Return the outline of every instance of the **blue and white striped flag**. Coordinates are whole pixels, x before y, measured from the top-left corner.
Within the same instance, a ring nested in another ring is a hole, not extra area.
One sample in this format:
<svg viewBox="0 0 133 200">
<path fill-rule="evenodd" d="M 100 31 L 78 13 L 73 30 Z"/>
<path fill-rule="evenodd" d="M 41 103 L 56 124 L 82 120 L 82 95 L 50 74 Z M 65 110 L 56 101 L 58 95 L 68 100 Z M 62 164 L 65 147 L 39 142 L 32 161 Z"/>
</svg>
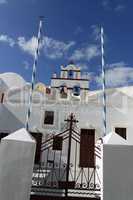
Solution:
<svg viewBox="0 0 133 200">
<path fill-rule="evenodd" d="M 105 61 L 104 54 L 105 56 L 104 49 L 104 31 L 102 26 L 101 29 L 101 57 L 102 71 L 102 83 L 103 97 L 103 134 L 105 137 L 106 133 L 106 125 L 107 127 L 106 120 L 106 90 L 105 92 L 106 86 L 105 71 Z"/>
<path fill-rule="evenodd" d="M 42 25 L 42 18 L 40 18 L 39 27 L 37 41 L 37 45 L 35 51 L 34 61 L 33 66 L 32 75 L 31 86 L 29 98 L 29 103 L 27 113 L 26 119 L 26 123 L 25 125 L 27 130 L 29 130 L 29 122 L 31 114 L 32 108 L 32 96 L 35 84 L 36 76 L 36 70 L 38 59 L 39 54 L 39 50 L 41 42 Z"/>
</svg>

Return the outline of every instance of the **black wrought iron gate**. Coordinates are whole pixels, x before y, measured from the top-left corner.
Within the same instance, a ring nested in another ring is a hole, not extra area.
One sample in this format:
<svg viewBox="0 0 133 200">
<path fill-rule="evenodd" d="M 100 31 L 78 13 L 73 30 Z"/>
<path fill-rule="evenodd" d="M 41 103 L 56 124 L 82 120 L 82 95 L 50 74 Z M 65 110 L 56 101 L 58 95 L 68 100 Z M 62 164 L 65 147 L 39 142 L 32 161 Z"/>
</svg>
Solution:
<svg viewBox="0 0 133 200">
<path fill-rule="evenodd" d="M 69 199 L 78 199 L 76 198 L 85 199 L 100 199 L 100 178 L 98 172 L 98 168 L 95 163 L 95 165 L 91 167 L 85 167 L 79 166 L 80 158 L 79 154 L 81 146 L 81 136 L 77 128 L 76 123 L 78 122 L 75 118 L 72 113 L 66 121 L 67 129 L 60 133 L 54 135 L 47 139 L 42 145 L 42 157 L 43 163 L 42 161 L 39 165 L 35 165 L 33 174 L 31 199 L 37 200 L 46 199 L 46 200 L 51 199 L 62 199 L 60 198 Z M 94 155 L 96 159 L 97 156 L 100 160 L 100 148 L 95 146 L 95 150 Z"/>
</svg>

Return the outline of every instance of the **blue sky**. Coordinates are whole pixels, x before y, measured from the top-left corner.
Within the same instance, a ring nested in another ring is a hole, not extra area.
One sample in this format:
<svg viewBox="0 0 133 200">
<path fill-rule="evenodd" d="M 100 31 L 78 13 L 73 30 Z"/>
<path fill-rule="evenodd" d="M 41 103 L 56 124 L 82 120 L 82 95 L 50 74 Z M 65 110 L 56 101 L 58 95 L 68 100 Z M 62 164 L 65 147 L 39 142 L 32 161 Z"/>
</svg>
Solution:
<svg viewBox="0 0 133 200">
<path fill-rule="evenodd" d="M 101 25 L 104 27 L 105 35 L 106 68 L 106 79 L 108 87 L 113 87 L 124 86 L 133 84 L 133 58 L 132 54 L 133 50 L 133 22 L 132 24 L 133 14 L 132 9 L 133 5 L 133 1 L 129 0 L 51 0 L 0 0 L 0 73 L 12 71 L 12 72 L 16 72 L 23 76 L 28 81 L 30 81 L 32 69 L 34 48 L 36 43 L 36 38 L 38 26 L 38 16 L 43 15 L 44 17 L 43 30 L 43 36 L 44 38 L 37 68 L 37 81 L 41 81 L 49 85 L 51 74 L 55 72 L 59 73 L 60 65 L 67 65 L 71 59 L 75 64 L 79 65 L 83 70 L 88 72 L 91 78 L 91 90 L 96 89 L 100 87 L 101 62 L 100 53 L 99 28 Z"/>
</svg>

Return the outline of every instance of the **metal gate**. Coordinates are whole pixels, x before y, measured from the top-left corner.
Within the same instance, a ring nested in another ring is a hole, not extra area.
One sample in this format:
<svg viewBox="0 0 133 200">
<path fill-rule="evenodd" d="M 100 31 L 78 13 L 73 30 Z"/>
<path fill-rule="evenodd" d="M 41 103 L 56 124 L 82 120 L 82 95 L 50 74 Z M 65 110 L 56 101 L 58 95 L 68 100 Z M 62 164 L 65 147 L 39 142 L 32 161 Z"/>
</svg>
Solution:
<svg viewBox="0 0 133 200">
<path fill-rule="evenodd" d="M 95 165 L 91 167 L 81 167 L 79 164 L 80 160 L 79 156 L 80 148 L 81 136 L 76 124 L 78 123 L 73 114 L 72 113 L 66 121 L 66 127 L 64 131 L 60 133 L 54 135 L 47 139 L 42 145 L 42 154 L 44 162 L 42 162 L 38 165 L 35 165 L 33 173 L 31 199 L 35 199 L 32 197 L 36 195 L 36 200 L 38 195 L 42 199 L 57 199 L 65 198 L 78 199 L 76 198 L 85 199 L 100 199 L 100 184 L 101 184 L 98 170 L 98 166 Z M 96 161 L 96 157 L 100 160 L 100 148 L 95 146 L 94 156 Z"/>
</svg>

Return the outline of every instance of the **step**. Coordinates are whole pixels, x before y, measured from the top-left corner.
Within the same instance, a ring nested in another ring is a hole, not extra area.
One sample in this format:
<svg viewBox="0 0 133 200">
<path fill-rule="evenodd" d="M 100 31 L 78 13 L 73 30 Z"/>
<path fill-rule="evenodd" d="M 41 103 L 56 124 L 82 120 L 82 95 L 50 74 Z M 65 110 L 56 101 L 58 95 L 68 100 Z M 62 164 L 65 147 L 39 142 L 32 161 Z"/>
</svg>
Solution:
<svg viewBox="0 0 133 200">
<path fill-rule="evenodd" d="M 98 197 L 71 197 L 69 196 L 70 197 L 59 196 L 61 197 L 53 196 L 47 196 L 35 195 L 31 195 L 31 196 L 30 200 L 100 200 L 100 198 Z"/>
</svg>

